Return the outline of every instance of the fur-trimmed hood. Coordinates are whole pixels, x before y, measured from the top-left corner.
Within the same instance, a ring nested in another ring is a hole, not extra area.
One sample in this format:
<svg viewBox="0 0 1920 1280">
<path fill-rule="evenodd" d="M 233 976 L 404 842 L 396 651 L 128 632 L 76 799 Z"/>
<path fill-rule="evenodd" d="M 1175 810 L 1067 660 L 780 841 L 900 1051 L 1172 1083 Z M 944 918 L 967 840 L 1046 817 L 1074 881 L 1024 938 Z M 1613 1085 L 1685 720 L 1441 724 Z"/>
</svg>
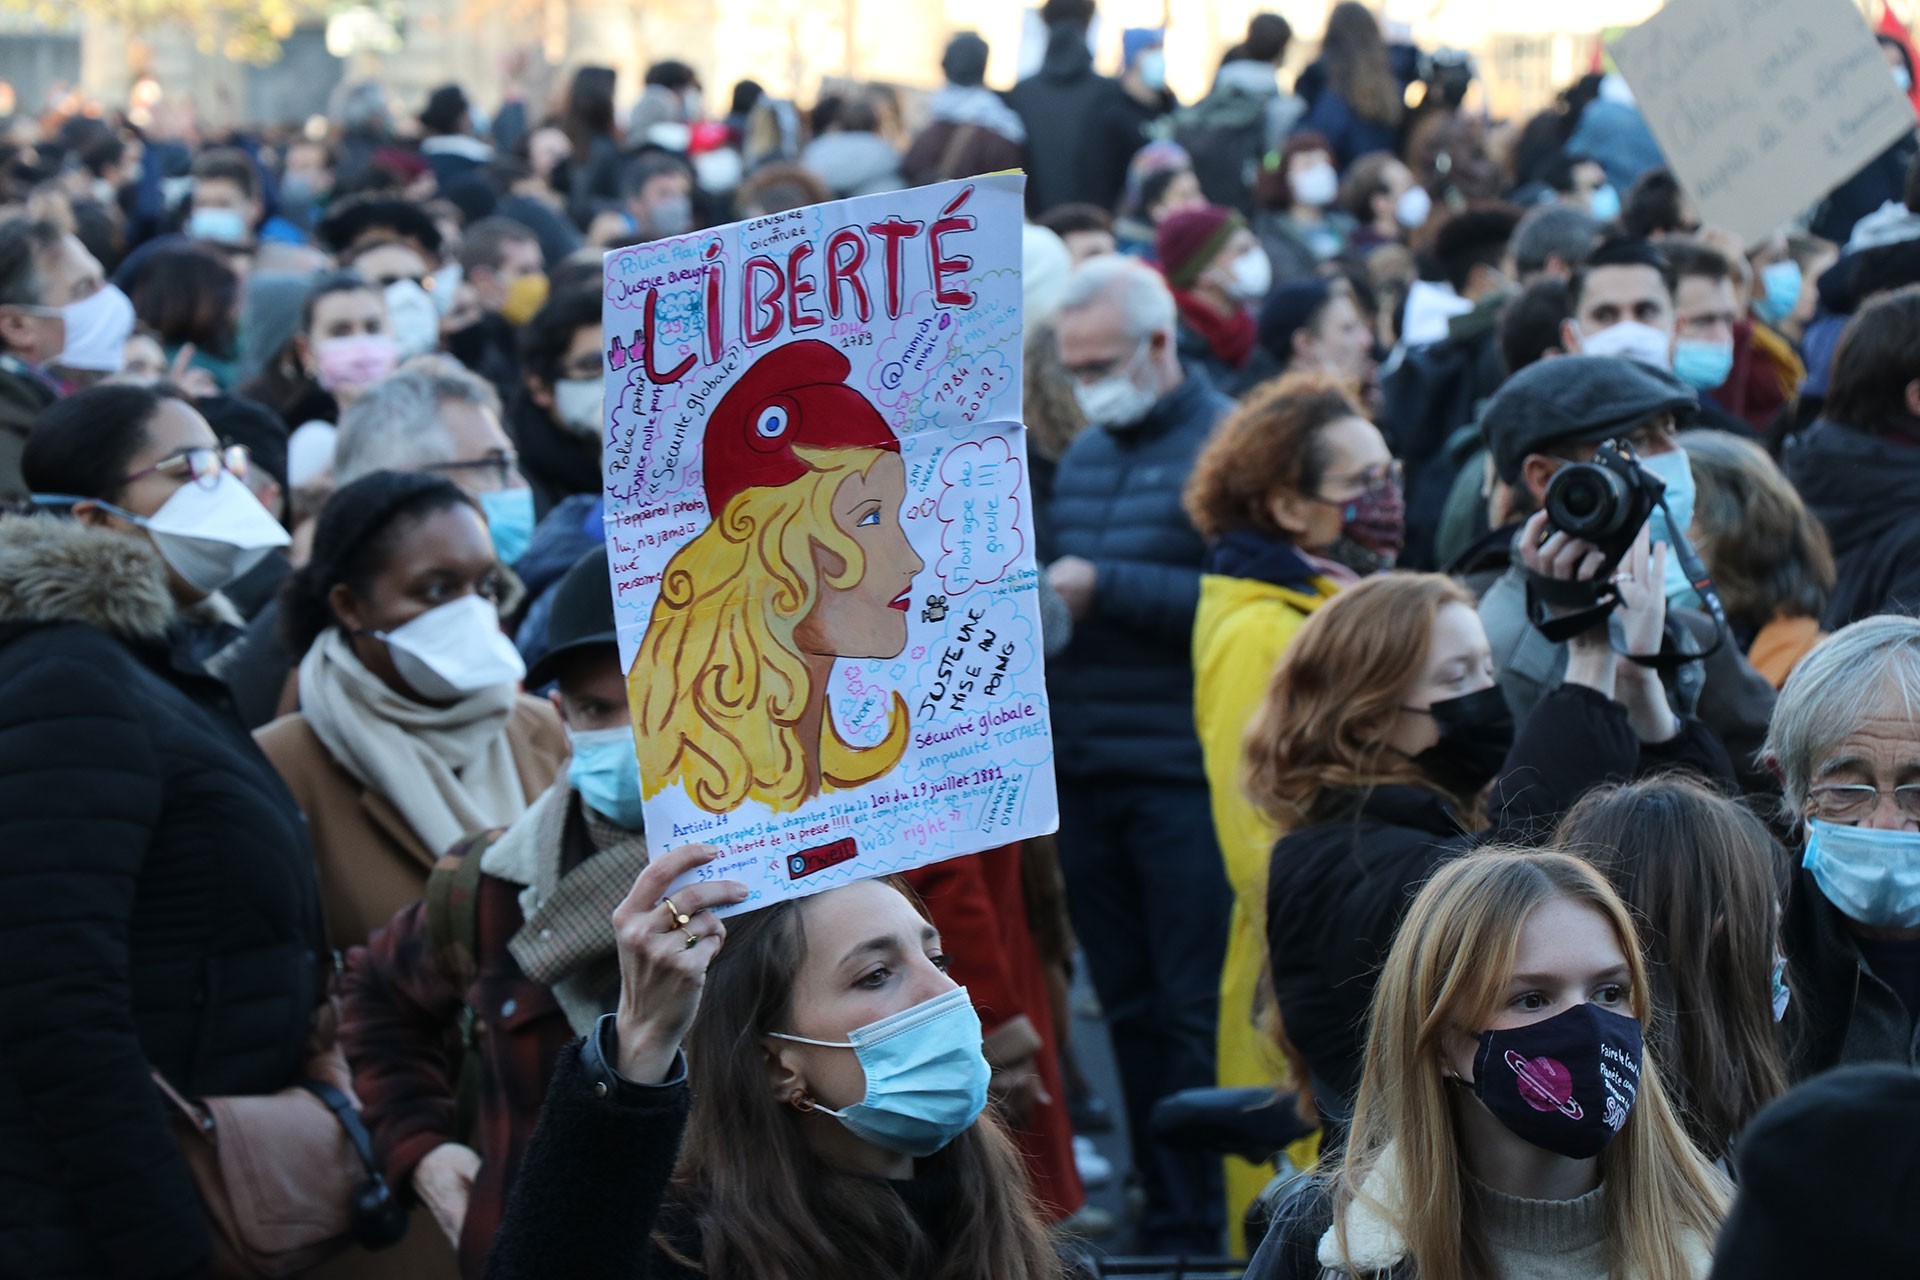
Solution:
<svg viewBox="0 0 1920 1280">
<path fill-rule="evenodd" d="M 80 622 L 127 641 L 162 643 L 179 612 L 170 590 L 165 564 L 149 543 L 60 516 L 0 516 L 0 622 Z"/>
<path fill-rule="evenodd" d="M 1390 1276 L 1408 1260 L 1409 1244 L 1394 1218 L 1405 1213 L 1412 1184 L 1395 1144 L 1389 1144 L 1364 1178 L 1359 1195 L 1348 1203 L 1346 1215 L 1347 1239 L 1353 1269 L 1349 1270 L 1339 1248 L 1337 1228 L 1329 1226 L 1317 1242 L 1317 1259 L 1325 1277 L 1342 1280 L 1352 1277 Z M 1683 1242 L 1690 1274 L 1698 1280 L 1705 1280 L 1712 1263 L 1711 1243 L 1689 1233 Z"/>
</svg>

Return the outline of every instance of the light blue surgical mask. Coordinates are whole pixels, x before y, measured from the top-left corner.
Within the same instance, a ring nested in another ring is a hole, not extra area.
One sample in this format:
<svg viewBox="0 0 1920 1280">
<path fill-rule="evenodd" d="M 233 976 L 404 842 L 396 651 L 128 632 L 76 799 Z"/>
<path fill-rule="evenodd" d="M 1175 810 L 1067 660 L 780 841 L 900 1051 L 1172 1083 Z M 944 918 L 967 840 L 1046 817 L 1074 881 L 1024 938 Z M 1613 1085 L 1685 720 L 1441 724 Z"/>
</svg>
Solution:
<svg viewBox="0 0 1920 1280">
<path fill-rule="evenodd" d="M 813 1108 L 834 1116 L 855 1135 L 879 1147 L 920 1159 L 940 1151 L 974 1123 L 985 1108 L 990 1070 L 984 1056 L 982 1027 L 963 986 L 851 1032 L 847 1043 L 821 1041 L 775 1032 L 777 1038 L 824 1047 L 854 1049 L 867 1079 L 865 1099 L 840 1111 L 817 1105 Z"/>
<path fill-rule="evenodd" d="M 1610 184 L 1605 184 L 1591 191 L 1589 199 L 1589 211 L 1592 217 L 1604 223 L 1611 223 L 1619 217 L 1621 210 L 1621 199 L 1617 190 Z"/>
<path fill-rule="evenodd" d="M 1676 448 L 1668 452 L 1640 459 L 1640 465 L 1660 479 L 1665 486 L 1665 509 L 1657 508 L 1650 518 L 1650 537 L 1652 541 L 1669 543 L 1663 590 L 1669 599 L 1688 603 L 1697 600 L 1691 583 L 1672 546 L 1676 532 L 1683 538 L 1691 522 L 1695 500 L 1695 485 L 1689 462 L 1683 449 Z"/>
<path fill-rule="evenodd" d="M 1920 928 L 1920 832 L 1852 826 L 1811 819 L 1803 863 L 1826 898 L 1848 918 L 1869 927 L 1900 929 Z"/>
<path fill-rule="evenodd" d="M 1776 324 L 1790 314 L 1798 304 L 1803 284 L 1802 272 L 1798 263 L 1789 258 L 1771 264 L 1761 271 L 1762 294 L 1755 301 L 1755 309 L 1762 320 L 1769 325 Z"/>
<path fill-rule="evenodd" d="M 533 496 L 530 487 L 520 487 L 481 493 L 478 498 L 497 553 L 504 564 L 514 565 L 527 549 L 535 526 Z"/>
<path fill-rule="evenodd" d="M 1724 384 L 1734 365 L 1734 348 L 1731 340 L 1719 342 L 1682 338 L 1674 346 L 1673 373 L 1695 391 L 1709 391 Z"/>
<path fill-rule="evenodd" d="M 188 218 L 187 233 L 191 238 L 226 245 L 242 244 L 247 240 L 249 229 L 243 216 L 239 211 L 223 208 L 194 209 Z"/>
<path fill-rule="evenodd" d="M 634 737 L 629 726 L 601 730 L 568 732 L 573 753 L 568 769 L 568 782 L 588 807 L 629 831 L 643 831 L 643 804 Z"/>
</svg>

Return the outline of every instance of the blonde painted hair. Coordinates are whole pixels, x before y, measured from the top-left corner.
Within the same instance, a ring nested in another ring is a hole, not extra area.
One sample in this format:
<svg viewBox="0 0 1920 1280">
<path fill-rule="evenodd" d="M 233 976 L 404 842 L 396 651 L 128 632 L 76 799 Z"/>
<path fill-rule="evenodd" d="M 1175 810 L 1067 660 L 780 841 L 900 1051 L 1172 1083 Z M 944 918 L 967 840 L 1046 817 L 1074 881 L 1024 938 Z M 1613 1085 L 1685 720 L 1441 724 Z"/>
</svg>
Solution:
<svg viewBox="0 0 1920 1280">
<path fill-rule="evenodd" d="M 909 713 L 904 699 L 894 693 L 884 740 L 868 748 L 843 741 L 829 709 L 822 709 L 820 741 L 805 743 L 800 724 L 828 695 L 814 680 L 794 634 L 815 608 L 825 588 L 844 589 L 861 581 L 867 567 L 861 547 L 834 520 L 831 502 L 844 480 L 866 474 L 887 452 L 870 448 L 816 449 L 796 447 L 793 452 L 810 470 L 791 484 L 745 489 L 669 562 L 628 686 L 645 795 L 651 797 L 673 782 L 682 783 L 695 804 L 713 813 L 726 813 L 753 799 L 779 812 L 792 811 L 826 787 L 853 788 L 882 776 L 898 764 L 909 742 Z M 841 564 L 837 572 L 823 572 L 815 562 L 816 547 Z M 809 766 L 818 752 L 818 774 Z"/>
<path fill-rule="evenodd" d="M 1632 1013 L 1646 1024 L 1651 1012 L 1645 967 L 1629 912 L 1607 881 L 1584 860 L 1560 853 L 1491 848 L 1459 859 L 1442 868 L 1421 890 L 1401 925 L 1375 992 L 1364 1070 L 1351 1138 L 1335 1187 L 1335 1240 L 1348 1263 L 1347 1210 L 1359 1198 L 1399 1230 L 1420 1280 L 1482 1280 L 1495 1274 L 1468 1195 L 1459 1128 L 1443 1067 L 1447 1042 L 1461 1034 L 1477 1037 L 1504 1002 L 1525 921 L 1543 904 L 1564 899 L 1595 910 L 1609 922 L 1629 965 Z M 1618 1280 L 1690 1280 L 1695 1255 L 1711 1248 L 1728 1205 L 1728 1183 L 1696 1150 L 1674 1114 L 1652 1055 L 1643 1055 L 1637 1098 L 1622 1129 L 1598 1158 L 1604 1187 L 1608 1274 Z M 1360 1190 L 1389 1149 L 1402 1203 L 1384 1205 Z"/>
</svg>

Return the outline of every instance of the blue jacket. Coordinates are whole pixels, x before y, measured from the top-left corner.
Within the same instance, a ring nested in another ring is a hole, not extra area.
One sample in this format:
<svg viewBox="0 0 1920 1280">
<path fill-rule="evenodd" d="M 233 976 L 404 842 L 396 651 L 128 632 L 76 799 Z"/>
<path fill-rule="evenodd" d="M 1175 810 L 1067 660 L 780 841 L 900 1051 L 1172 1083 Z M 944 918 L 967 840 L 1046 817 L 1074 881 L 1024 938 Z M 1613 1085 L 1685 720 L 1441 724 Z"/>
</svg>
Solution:
<svg viewBox="0 0 1920 1280">
<path fill-rule="evenodd" d="M 1314 101 L 1305 116 L 1293 127 L 1296 133 L 1310 131 L 1322 134 L 1333 148 L 1336 167 L 1343 172 L 1357 159 L 1370 153 L 1397 150 L 1397 131 L 1395 127 L 1362 117 L 1342 95 L 1329 86 Z"/>
<path fill-rule="evenodd" d="M 1117 775 L 1204 783 L 1205 775 L 1193 718 L 1192 632 L 1206 547 L 1182 509 L 1182 492 L 1197 455 L 1218 422 L 1233 406 L 1202 373 L 1188 366 L 1184 382 L 1156 404 L 1142 424 L 1120 431 L 1090 427 L 1075 440 L 1062 458 L 1054 484 L 1052 516 L 1057 554 L 1084 557 L 1096 566 L 1097 580 L 1093 610 L 1076 624 L 1072 641 L 1049 671 L 1058 772 L 1067 776 Z"/>
</svg>

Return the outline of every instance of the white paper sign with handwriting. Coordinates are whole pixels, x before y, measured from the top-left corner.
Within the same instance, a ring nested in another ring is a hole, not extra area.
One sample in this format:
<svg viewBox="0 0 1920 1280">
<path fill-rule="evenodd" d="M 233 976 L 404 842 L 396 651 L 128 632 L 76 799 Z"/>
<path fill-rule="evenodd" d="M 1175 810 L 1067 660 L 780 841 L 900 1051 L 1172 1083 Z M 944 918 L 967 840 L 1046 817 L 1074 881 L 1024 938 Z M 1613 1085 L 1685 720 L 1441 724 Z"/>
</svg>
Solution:
<svg viewBox="0 0 1920 1280">
<path fill-rule="evenodd" d="M 1671 166 L 1707 224 L 1729 229 L 1753 244 L 1819 201 L 1916 124 L 1913 107 L 1895 84 L 1877 43 L 1852 0 L 1668 0 L 1662 11 L 1612 41 L 1610 50 Z"/>
</svg>

